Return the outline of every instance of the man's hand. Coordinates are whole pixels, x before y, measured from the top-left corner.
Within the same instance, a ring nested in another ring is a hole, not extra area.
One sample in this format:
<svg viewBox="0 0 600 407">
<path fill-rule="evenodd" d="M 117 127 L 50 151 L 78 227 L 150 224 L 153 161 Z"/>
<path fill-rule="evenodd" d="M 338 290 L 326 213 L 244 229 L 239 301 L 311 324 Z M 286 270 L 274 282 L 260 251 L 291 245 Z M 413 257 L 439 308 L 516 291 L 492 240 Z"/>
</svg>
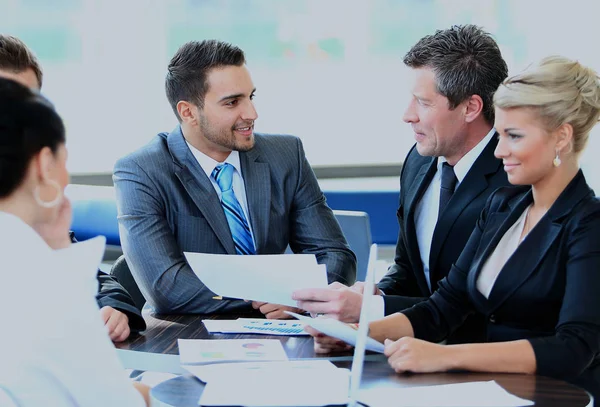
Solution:
<svg viewBox="0 0 600 407">
<path fill-rule="evenodd" d="M 130 334 L 130 329 L 128 323 L 128 319 L 127 315 L 109 306 L 104 306 L 100 311 L 102 319 L 108 331 L 110 339 L 114 342 L 121 342 L 127 339 Z"/>
<path fill-rule="evenodd" d="M 302 313 L 302 310 L 292 307 L 282 305 L 278 304 L 273 304 L 262 302 L 253 301 L 252 304 L 253 308 L 258 310 L 265 315 L 267 319 L 289 319 L 294 318 L 284 312 L 285 311 L 289 311 L 297 313 Z"/>
<path fill-rule="evenodd" d="M 352 286 L 349 288 L 361 294 L 364 294 L 364 289 L 366 284 L 363 282 L 357 282 Z M 376 295 L 383 295 L 383 294 L 376 285 L 374 285 L 373 294 Z"/>
<path fill-rule="evenodd" d="M 72 220 L 72 210 L 70 202 L 65 196 L 60 205 L 58 213 L 55 219 L 48 223 L 38 224 L 33 227 L 37 232 L 51 248 L 56 250 L 68 247 L 71 243 L 69 235 L 69 230 Z"/>
<path fill-rule="evenodd" d="M 298 307 L 314 315 L 319 314 L 345 322 L 358 322 L 362 304 L 362 293 L 357 291 L 361 288 L 354 289 L 346 286 L 338 282 L 333 282 L 328 288 L 320 289 L 303 289 L 297 290 L 292 294 L 292 298 L 298 301 Z"/>
<path fill-rule="evenodd" d="M 314 339 L 314 347 L 315 353 L 319 354 L 323 354 L 346 351 L 350 350 L 352 346 L 339 339 L 332 337 L 326 335 L 320 332 L 309 326 L 305 326 L 305 331 L 309 333 Z"/>
</svg>

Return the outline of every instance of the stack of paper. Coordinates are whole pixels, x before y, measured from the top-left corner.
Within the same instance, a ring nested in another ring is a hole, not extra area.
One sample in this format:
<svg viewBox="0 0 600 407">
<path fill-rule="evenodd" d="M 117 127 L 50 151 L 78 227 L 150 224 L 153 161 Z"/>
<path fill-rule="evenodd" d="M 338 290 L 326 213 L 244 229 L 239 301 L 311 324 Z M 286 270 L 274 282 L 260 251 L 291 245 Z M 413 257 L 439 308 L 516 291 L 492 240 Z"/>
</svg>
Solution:
<svg viewBox="0 0 600 407">
<path fill-rule="evenodd" d="M 197 339 L 178 339 L 178 344 L 181 364 L 204 364 L 230 362 L 283 361 L 289 360 L 280 341 L 275 339 L 260 340 L 254 339 L 205 340 Z"/>
<path fill-rule="evenodd" d="M 348 401 L 349 373 L 347 369 L 339 369 L 327 361 L 296 361 L 288 362 L 243 363 L 203 366 L 185 367 L 206 383 L 198 404 L 205 406 L 229 406 L 233 405 L 254 406 L 308 406 L 345 405 Z"/>
<path fill-rule="evenodd" d="M 371 407 L 388 407 L 392 400 L 395 407 L 471 407 L 512 407 L 533 405 L 533 402 L 514 396 L 505 390 L 494 381 L 476 382 L 406 388 L 393 387 L 374 388 L 359 391 L 359 401 Z"/>
<path fill-rule="evenodd" d="M 285 336 L 294 336 L 309 335 L 304 329 L 304 323 L 297 321 L 269 320 L 256 318 L 239 318 L 236 320 L 204 320 L 202 321 L 209 333 L 215 333 L 256 334 L 276 335 Z"/>
<path fill-rule="evenodd" d="M 184 252 L 189 265 L 203 284 L 216 294 L 225 297 L 243 299 L 297 307 L 296 301 L 292 300 L 292 291 L 303 288 L 326 288 L 328 284 L 325 266 L 317 264 L 315 256 L 306 254 L 260 255 L 246 256 L 226 255 Z"/>
</svg>

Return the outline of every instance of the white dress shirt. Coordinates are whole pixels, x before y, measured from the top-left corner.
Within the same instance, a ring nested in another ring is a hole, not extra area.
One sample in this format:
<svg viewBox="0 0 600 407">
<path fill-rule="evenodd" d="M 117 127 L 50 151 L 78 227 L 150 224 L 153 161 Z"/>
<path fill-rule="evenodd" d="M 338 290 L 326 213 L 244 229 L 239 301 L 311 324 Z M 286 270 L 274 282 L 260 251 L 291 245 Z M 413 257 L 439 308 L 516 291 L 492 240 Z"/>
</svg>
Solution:
<svg viewBox="0 0 600 407">
<path fill-rule="evenodd" d="M 419 202 L 415 206 L 415 225 L 418 245 L 426 281 L 431 291 L 429 263 L 431 244 L 438 218 L 440 194 L 441 182 L 441 169 L 443 164 L 447 160 L 443 157 L 438 157 L 437 164 L 437 170 Z M 458 161 L 454 167 L 454 172 L 457 178 L 455 189 L 459 188 L 461 183 L 479 156 L 488 144 L 496 132 L 493 127 L 488 134 L 473 148 Z M 370 315 L 375 319 L 379 319 L 385 317 L 384 303 L 383 298 L 376 299 L 376 295 L 371 303 Z"/>
<path fill-rule="evenodd" d="M 240 159 L 238 151 L 232 151 L 224 162 L 220 163 L 197 149 L 186 140 L 187 145 L 201 167 L 211 182 L 220 199 L 221 199 L 221 190 L 217 182 L 212 176 L 212 172 L 219 164 L 228 163 L 232 165 L 235 169 L 233 173 L 232 186 L 234 193 L 241 206 L 249 226 L 253 241 L 256 248 L 256 242 L 253 233 L 249 215 L 247 200 L 244 181 L 242 175 Z"/>
<path fill-rule="evenodd" d="M 2 280 L 0 287 L 0 307 L 3 311 L 3 332 L 0 341 L 0 391 L 14 399 L 17 405 L 24 407 L 35 406 L 130 406 L 146 406 L 142 397 L 127 378 L 101 318 L 95 298 L 98 285 L 96 277 L 97 267 L 101 260 L 105 244 L 105 238 L 97 238 L 57 251 L 50 249 L 39 235 L 19 218 L 4 212 L 0 212 L 0 252 Z"/>
<path fill-rule="evenodd" d="M 415 225 L 418 245 L 426 281 L 431 291 L 429 263 L 431 244 L 438 218 L 440 194 L 441 182 L 441 168 L 446 159 L 443 157 L 438 157 L 437 170 L 431 182 L 424 193 L 420 201 L 416 204 L 415 211 Z M 495 129 L 492 129 L 479 143 L 459 160 L 454 166 L 454 170 L 457 180 L 455 190 L 459 188 L 463 180 L 481 153 L 487 145 L 495 133 Z"/>
<path fill-rule="evenodd" d="M 484 264 L 476 282 L 476 286 L 479 292 L 487 299 L 490 294 L 499 274 L 508 260 L 514 253 L 521 241 L 521 235 L 523 232 L 527 215 L 531 207 L 530 205 L 521 215 L 518 219 L 507 231 L 501 239 L 496 247 Z"/>
</svg>

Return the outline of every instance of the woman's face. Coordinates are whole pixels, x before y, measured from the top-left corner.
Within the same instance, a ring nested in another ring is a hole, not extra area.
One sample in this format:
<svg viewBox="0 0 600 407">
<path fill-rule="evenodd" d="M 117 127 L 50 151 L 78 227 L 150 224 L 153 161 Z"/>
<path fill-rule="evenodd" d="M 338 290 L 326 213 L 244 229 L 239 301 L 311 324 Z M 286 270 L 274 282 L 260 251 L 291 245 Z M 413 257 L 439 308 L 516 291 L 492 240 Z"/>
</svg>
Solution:
<svg viewBox="0 0 600 407">
<path fill-rule="evenodd" d="M 556 139 L 544 127 L 534 111 L 526 108 L 514 108 L 503 110 L 496 107 L 495 127 L 499 135 L 499 141 L 494 155 L 502 161 L 510 183 L 516 185 L 534 185 L 544 178 L 554 170 L 553 161 L 556 154 Z"/>
</svg>

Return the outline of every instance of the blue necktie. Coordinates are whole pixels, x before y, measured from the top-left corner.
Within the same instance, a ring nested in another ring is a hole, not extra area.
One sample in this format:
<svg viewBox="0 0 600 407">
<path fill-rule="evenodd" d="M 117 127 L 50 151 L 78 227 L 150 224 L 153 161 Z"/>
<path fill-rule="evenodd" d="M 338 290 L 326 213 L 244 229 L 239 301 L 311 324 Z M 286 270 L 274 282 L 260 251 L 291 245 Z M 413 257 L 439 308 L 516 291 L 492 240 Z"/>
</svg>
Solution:
<svg viewBox="0 0 600 407">
<path fill-rule="evenodd" d="M 221 203 L 229 225 L 237 253 L 247 255 L 256 253 L 248 222 L 245 217 L 241 206 L 234 193 L 232 186 L 234 167 L 228 163 L 217 165 L 211 175 L 216 181 L 221 191 Z"/>
</svg>

